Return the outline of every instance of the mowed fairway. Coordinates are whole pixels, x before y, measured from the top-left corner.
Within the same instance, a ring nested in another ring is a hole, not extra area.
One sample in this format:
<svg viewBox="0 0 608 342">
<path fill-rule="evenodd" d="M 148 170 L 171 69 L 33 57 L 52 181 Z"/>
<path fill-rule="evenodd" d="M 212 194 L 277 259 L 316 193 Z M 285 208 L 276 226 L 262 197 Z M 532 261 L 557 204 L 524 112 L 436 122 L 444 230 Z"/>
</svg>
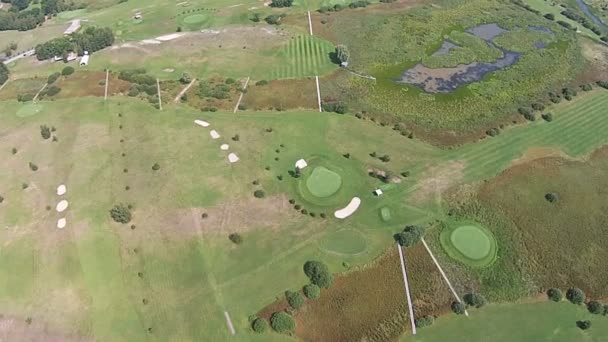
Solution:
<svg viewBox="0 0 608 342">
<path fill-rule="evenodd" d="M 329 54 L 334 51 L 334 45 L 324 40 L 308 35 L 300 35 L 293 38 L 284 46 L 283 46 L 278 54 L 286 59 L 285 63 L 278 66 L 272 73 L 272 79 L 291 78 L 299 78 L 326 74 L 338 67 L 331 62 Z"/>
<path fill-rule="evenodd" d="M 452 340 L 458 335 L 458 341 L 469 342 L 484 342 L 488 341 L 499 342 L 535 342 L 544 341 L 565 342 L 580 341 L 599 342 L 608 340 L 608 327 L 605 316 L 589 314 L 584 306 L 578 306 L 565 302 L 557 303 L 547 302 L 539 303 L 511 304 L 491 305 L 478 311 L 472 311 L 469 317 L 450 315 L 442 316 L 433 326 L 418 330 L 417 336 L 407 336 L 400 340 L 404 342 L 440 342 Z M 578 328 L 575 321 L 589 318 L 592 322 L 592 329 L 584 331 Z"/>
</svg>

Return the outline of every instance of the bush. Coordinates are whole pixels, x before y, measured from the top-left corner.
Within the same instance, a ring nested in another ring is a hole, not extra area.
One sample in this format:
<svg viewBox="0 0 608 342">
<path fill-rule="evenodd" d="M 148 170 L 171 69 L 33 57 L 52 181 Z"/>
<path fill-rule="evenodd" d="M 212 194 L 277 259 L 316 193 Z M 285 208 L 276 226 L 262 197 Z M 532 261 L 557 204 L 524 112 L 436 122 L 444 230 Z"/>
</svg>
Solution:
<svg viewBox="0 0 608 342">
<path fill-rule="evenodd" d="M 581 89 L 584 91 L 591 91 L 593 88 L 594 87 L 590 84 L 585 84 L 581 86 Z"/>
<path fill-rule="evenodd" d="M 552 288 L 547 291 L 547 293 L 548 299 L 555 302 L 559 302 L 562 300 L 563 296 L 561 290 L 556 288 Z"/>
<path fill-rule="evenodd" d="M 420 240 L 424 234 L 424 229 L 418 226 L 412 225 L 407 225 L 403 231 L 394 235 L 394 240 L 404 247 L 409 247 L 415 244 L 420 241 Z"/>
<path fill-rule="evenodd" d="M 239 243 L 240 245 L 243 241 L 243 239 L 241 235 L 237 233 L 233 233 L 229 234 L 229 240 L 238 245 Z"/>
<path fill-rule="evenodd" d="M 415 320 L 416 327 L 421 328 L 428 327 L 426 326 L 431 326 L 434 322 L 434 317 L 429 315 L 425 316 L 424 316 Z"/>
<path fill-rule="evenodd" d="M 254 197 L 259 198 L 264 198 L 265 196 L 265 192 L 262 190 L 258 190 L 254 191 Z"/>
<path fill-rule="evenodd" d="M 11 151 L 13 155 L 17 154 L 18 151 L 16 147 L 15 149 L 14 146 Z"/>
<path fill-rule="evenodd" d="M 257 333 L 263 333 L 267 331 L 268 329 L 269 324 L 268 323 L 265 319 L 261 318 L 257 318 L 253 321 L 252 325 L 252 329 Z"/>
<path fill-rule="evenodd" d="M 126 224 L 130 222 L 132 218 L 131 210 L 130 210 L 129 206 L 125 206 L 124 204 L 118 204 L 113 207 L 110 211 L 110 215 L 113 220 L 118 223 L 121 223 Z"/>
<path fill-rule="evenodd" d="M 289 333 L 295 331 L 295 321 L 291 315 L 285 312 L 281 311 L 282 312 L 277 312 L 273 313 L 270 319 L 270 324 L 273 329 L 277 332 L 282 333 Z"/>
<path fill-rule="evenodd" d="M 522 115 L 530 114 L 533 112 L 529 109 L 531 108 L 521 107 L 519 109 L 518 107 L 518 112 Z"/>
<path fill-rule="evenodd" d="M 558 195 L 555 193 L 547 193 L 546 195 L 545 193 L 545 198 L 548 202 L 552 203 L 556 203 L 559 199 Z"/>
<path fill-rule="evenodd" d="M 266 80 L 259 80 L 261 81 L 257 81 L 255 85 L 258 86 L 263 86 L 268 84 L 269 82 Z"/>
<path fill-rule="evenodd" d="M 600 80 L 602 81 L 597 81 L 596 84 L 601 87 L 607 89 L 608 89 L 608 80 Z"/>
<path fill-rule="evenodd" d="M 188 73 L 184 72 L 183 72 L 179 80 L 181 84 L 189 84 L 192 80 L 191 76 Z"/>
<path fill-rule="evenodd" d="M 566 297 L 571 303 L 579 305 L 585 302 L 585 294 L 581 289 L 577 288 L 571 288 L 567 290 Z"/>
<path fill-rule="evenodd" d="M 47 84 L 51 84 L 53 83 L 61 76 L 60 73 L 56 72 L 49 76 L 47 80 Z"/>
<path fill-rule="evenodd" d="M 467 293 L 463 298 L 464 301 L 467 305 L 472 306 L 476 308 L 480 308 L 484 306 L 487 302 L 485 298 L 481 295 L 476 293 Z"/>
<path fill-rule="evenodd" d="M 541 114 L 542 119 L 546 121 L 546 122 L 550 122 L 553 121 L 553 114 L 551 113 Z"/>
<path fill-rule="evenodd" d="M 289 304 L 293 309 L 297 309 L 301 308 L 304 303 L 304 297 L 298 292 L 294 292 L 289 290 L 285 292 L 285 296 Z"/>
<path fill-rule="evenodd" d="M 50 85 L 52 86 L 47 87 L 41 95 L 48 96 L 53 96 L 57 94 L 61 91 L 61 88 L 54 85 Z"/>
<path fill-rule="evenodd" d="M 46 140 L 50 138 L 51 136 L 51 132 L 50 128 L 46 125 L 41 125 L 40 127 L 40 131 L 42 138 Z"/>
<path fill-rule="evenodd" d="M 554 14 L 550 13 L 548 13 L 544 15 L 545 18 L 552 21 L 556 19 L 555 18 Z"/>
<path fill-rule="evenodd" d="M 225 84 L 234 84 L 236 82 L 235 79 L 231 78 L 227 78 L 225 81 Z"/>
<path fill-rule="evenodd" d="M 580 320 L 576 322 L 577 327 L 581 329 L 582 330 L 586 330 L 590 328 L 591 326 L 591 321 L 587 320 Z"/>
<path fill-rule="evenodd" d="M 62 71 L 61 73 L 63 76 L 67 76 L 72 74 L 76 71 L 75 70 L 74 68 L 70 66 L 66 66 Z"/>
<path fill-rule="evenodd" d="M 464 314 L 466 310 L 466 306 L 462 303 L 456 301 L 452 303 L 451 308 L 452 310 L 455 314 L 460 315 Z"/>
<path fill-rule="evenodd" d="M 405 171 L 400 173 L 401 176 L 406 178 L 410 176 L 411 172 L 409 171 Z"/>
<path fill-rule="evenodd" d="M 329 288 L 333 281 L 333 277 L 329 271 L 327 266 L 321 262 L 317 261 L 307 261 L 304 265 L 303 269 L 305 274 L 306 274 L 313 284 L 323 288 Z"/>
<path fill-rule="evenodd" d="M 158 163 L 154 163 L 156 164 L 153 164 L 152 169 L 154 171 L 158 171 L 160 169 L 160 165 Z"/>
<path fill-rule="evenodd" d="M 524 115 L 524 118 L 529 121 L 533 122 L 537 119 L 536 118 L 535 114 L 531 113 L 528 113 Z"/>
<path fill-rule="evenodd" d="M 36 171 L 38 170 L 38 166 L 35 164 L 31 162 L 29 162 L 29 167 L 32 171 Z"/>
<path fill-rule="evenodd" d="M 486 131 L 486 135 L 491 136 L 489 137 L 494 137 L 500 134 L 500 130 L 497 128 L 491 128 Z"/>
<path fill-rule="evenodd" d="M 587 306 L 588 311 L 593 314 L 603 314 L 604 310 L 604 306 L 599 302 L 594 300 L 588 303 Z"/>
<path fill-rule="evenodd" d="M 320 288 L 318 285 L 314 284 L 308 284 L 303 287 L 303 291 L 306 297 L 310 299 L 318 299 L 320 296 Z"/>
<path fill-rule="evenodd" d="M 543 111 L 545 109 L 545 105 L 541 103 L 533 103 L 531 106 L 534 110 L 539 111 Z"/>
<path fill-rule="evenodd" d="M 4 199 L 4 197 L 2 196 L 0 196 L 0 203 L 3 203 Z"/>
<path fill-rule="evenodd" d="M 270 4 L 271 7 L 283 8 L 284 7 L 291 7 L 293 3 L 293 0 L 272 0 Z"/>
<path fill-rule="evenodd" d="M 271 25 L 279 25 L 281 24 L 282 16 L 277 14 L 274 14 L 267 16 L 265 19 L 266 22 Z"/>
<path fill-rule="evenodd" d="M 345 114 L 347 111 L 347 105 L 341 102 L 332 102 L 330 103 L 323 103 L 322 106 L 322 110 L 325 112 L 334 112 L 340 114 Z"/>
</svg>

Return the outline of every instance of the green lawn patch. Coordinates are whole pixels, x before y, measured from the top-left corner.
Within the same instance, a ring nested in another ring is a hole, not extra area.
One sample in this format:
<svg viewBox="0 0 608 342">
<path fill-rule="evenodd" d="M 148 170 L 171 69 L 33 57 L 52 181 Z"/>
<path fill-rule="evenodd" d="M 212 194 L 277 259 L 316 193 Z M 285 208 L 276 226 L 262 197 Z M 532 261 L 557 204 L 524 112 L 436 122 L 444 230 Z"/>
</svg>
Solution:
<svg viewBox="0 0 608 342">
<path fill-rule="evenodd" d="M 380 215 L 382 220 L 386 222 L 390 221 L 391 219 L 391 212 L 389 208 L 387 207 L 382 207 L 380 210 Z"/>
<path fill-rule="evenodd" d="M 495 239 L 490 231 L 477 224 L 462 222 L 454 222 L 446 227 L 441 233 L 440 238 L 441 244 L 444 249 L 451 257 L 468 265 L 478 267 L 490 265 L 495 259 L 497 248 Z"/>
<path fill-rule="evenodd" d="M 204 14 L 195 14 L 186 17 L 183 19 L 183 23 L 189 26 L 193 26 L 202 25 L 208 18 L 208 16 Z"/>
<path fill-rule="evenodd" d="M 43 110 L 44 106 L 40 104 L 29 103 L 20 107 L 16 114 L 19 117 L 27 117 L 32 116 L 37 114 Z"/>
<path fill-rule="evenodd" d="M 319 244 L 322 249 L 331 253 L 353 255 L 361 253 L 365 251 L 367 245 L 366 240 L 362 233 L 353 229 L 342 229 L 328 234 L 320 240 Z"/>
<path fill-rule="evenodd" d="M 307 177 L 306 181 L 306 185 L 311 194 L 317 197 L 322 197 L 320 198 L 328 197 L 336 193 L 340 188 L 342 184 L 342 180 L 341 176 L 337 173 L 322 166 L 319 166 L 314 168 L 311 174 Z"/>
</svg>

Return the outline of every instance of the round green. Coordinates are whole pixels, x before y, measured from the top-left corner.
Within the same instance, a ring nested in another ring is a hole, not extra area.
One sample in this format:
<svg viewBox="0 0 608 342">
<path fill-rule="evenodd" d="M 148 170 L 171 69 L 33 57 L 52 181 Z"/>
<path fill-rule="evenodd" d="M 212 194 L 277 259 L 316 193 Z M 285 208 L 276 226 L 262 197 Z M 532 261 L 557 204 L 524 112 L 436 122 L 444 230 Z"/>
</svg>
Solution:
<svg viewBox="0 0 608 342">
<path fill-rule="evenodd" d="M 497 247 L 497 243 L 491 231 L 478 224 L 470 222 L 453 222 L 442 229 L 440 236 L 440 242 L 443 248 L 450 257 L 465 264 L 475 267 L 485 267 L 490 265 L 496 260 Z"/>
<path fill-rule="evenodd" d="M 207 19 L 207 16 L 203 14 L 195 14 L 186 17 L 183 19 L 183 23 L 189 25 L 196 25 L 204 23 Z"/>
<path fill-rule="evenodd" d="M 322 166 L 316 166 L 306 180 L 306 186 L 310 193 L 315 197 L 324 198 L 332 196 L 339 190 L 342 185 L 342 177 L 337 173 Z"/>
</svg>

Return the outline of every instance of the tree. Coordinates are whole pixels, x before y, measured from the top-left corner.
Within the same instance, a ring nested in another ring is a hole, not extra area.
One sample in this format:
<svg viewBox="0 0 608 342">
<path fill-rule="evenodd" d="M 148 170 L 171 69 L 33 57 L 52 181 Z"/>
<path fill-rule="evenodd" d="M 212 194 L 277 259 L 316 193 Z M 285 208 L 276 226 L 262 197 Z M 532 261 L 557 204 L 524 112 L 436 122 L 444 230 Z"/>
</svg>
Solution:
<svg viewBox="0 0 608 342">
<path fill-rule="evenodd" d="M 341 63 L 348 63 L 348 62 L 350 55 L 349 51 L 346 45 L 340 44 L 336 46 L 335 50 L 336 56 Z"/>
<path fill-rule="evenodd" d="M 550 13 L 548 13 L 544 15 L 545 18 L 552 21 L 556 19 L 555 18 L 554 14 Z"/>
<path fill-rule="evenodd" d="M 254 191 L 254 197 L 259 198 L 264 198 L 265 196 L 265 192 L 262 190 L 258 190 Z"/>
<path fill-rule="evenodd" d="M 480 308 L 484 306 L 487 302 L 485 298 L 481 295 L 476 293 L 467 293 L 463 298 L 464 301 L 467 305 L 472 306 L 476 308 Z"/>
<path fill-rule="evenodd" d="M 0 196 L 0 202 L 1 204 L 4 200 L 4 197 L 2 196 Z"/>
<path fill-rule="evenodd" d="M 577 288 L 571 288 L 567 290 L 566 297 L 571 303 L 579 305 L 583 303 L 585 300 L 585 294 L 581 289 Z"/>
<path fill-rule="evenodd" d="M 70 66 L 66 66 L 62 71 L 61 73 L 63 76 L 67 76 L 73 74 L 75 70 L 74 69 L 74 68 Z"/>
<path fill-rule="evenodd" d="M 46 140 L 50 138 L 51 136 L 51 132 L 50 128 L 46 125 L 41 125 L 40 127 L 40 131 L 42 138 Z"/>
<path fill-rule="evenodd" d="M 303 291 L 306 297 L 310 299 L 318 299 L 320 296 L 320 288 L 318 285 L 314 284 L 308 284 L 303 287 Z"/>
<path fill-rule="evenodd" d="M 277 312 L 273 313 L 270 319 L 270 324 L 272 328 L 276 331 L 280 333 L 289 333 L 295 331 L 295 321 L 291 315 L 285 312 L 281 311 L 282 312 Z"/>
<path fill-rule="evenodd" d="M 293 3 L 293 0 L 272 0 L 270 4 L 271 7 L 283 8 L 284 7 L 291 7 Z"/>
<path fill-rule="evenodd" d="M 403 247 L 408 247 L 412 246 L 417 243 L 421 239 L 424 234 L 424 229 L 418 226 L 412 225 L 407 225 L 403 231 L 394 235 L 394 239 Z"/>
<path fill-rule="evenodd" d="M 324 264 L 318 261 L 307 261 L 304 265 L 304 272 L 308 277 L 311 281 L 311 283 L 315 284 L 323 288 L 329 288 L 333 281 L 333 277 L 329 271 L 328 267 Z"/>
<path fill-rule="evenodd" d="M 131 210 L 130 210 L 129 206 L 125 206 L 124 204 L 118 204 L 113 207 L 110 211 L 110 215 L 113 220 L 118 223 L 121 223 L 126 224 L 130 222 L 132 218 Z"/>
<path fill-rule="evenodd" d="M 263 333 L 267 331 L 268 329 L 269 324 L 268 323 L 265 319 L 261 318 L 257 318 L 253 321 L 252 325 L 252 329 L 257 333 Z"/>
<path fill-rule="evenodd" d="M 158 163 L 154 163 L 152 167 L 153 172 L 154 171 L 158 171 L 160 169 L 160 165 Z"/>
<path fill-rule="evenodd" d="M 280 25 L 282 20 L 283 16 L 277 14 L 274 14 L 267 16 L 265 19 L 266 22 L 271 25 Z"/>
<path fill-rule="evenodd" d="M 285 296 L 289 304 L 293 309 L 297 309 L 301 308 L 304 303 L 304 297 L 298 292 L 294 292 L 289 290 L 285 292 Z"/>
<path fill-rule="evenodd" d="M 546 195 L 545 193 L 545 198 L 548 202 L 552 203 L 556 203 L 557 202 L 559 198 L 557 194 L 555 193 L 547 193 Z"/>
<path fill-rule="evenodd" d="M 466 307 L 463 303 L 456 301 L 452 303 L 451 307 L 452 311 L 458 315 L 460 315 L 464 314 L 466 310 Z"/>
<path fill-rule="evenodd" d="M 229 234 L 229 240 L 238 245 L 239 243 L 240 245 L 243 241 L 243 239 L 241 235 L 237 233 L 233 233 Z"/>
<path fill-rule="evenodd" d="M 591 326 L 591 321 L 587 320 L 580 320 L 576 322 L 577 327 L 581 329 L 582 330 L 586 330 L 590 328 Z"/>
<path fill-rule="evenodd" d="M 600 302 L 593 300 L 588 303 L 587 306 L 588 311 L 593 314 L 603 314 L 604 308 L 604 307 Z"/>
<path fill-rule="evenodd" d="M 35 164 L 31 162 L 29 162 L 29 167 L 32 171 L 36 171 L 38 170 L 38 166 Z"/>
<path fill-rule="evenodd" d="M 189 73 L 183 72 L 179 80 L 182 84 L 186 84 L 190 83 L 192 79 L 190 75 L 188 74 Z"/>
<path fill-rule="evenodd" d="M 20 11 L 21 11 L 27 8 L 29 5 L 30 0 L 11 0 L 10 2 L 12 6 L 16 8 Z"/>
<path fill-rule="evenodd" d="M 562 300 L 563 296 L 561 290 L 556 288 L 552 288 L 547 291 L 547 295 L 550 301 L 559 302 Z"/>
</svg>

